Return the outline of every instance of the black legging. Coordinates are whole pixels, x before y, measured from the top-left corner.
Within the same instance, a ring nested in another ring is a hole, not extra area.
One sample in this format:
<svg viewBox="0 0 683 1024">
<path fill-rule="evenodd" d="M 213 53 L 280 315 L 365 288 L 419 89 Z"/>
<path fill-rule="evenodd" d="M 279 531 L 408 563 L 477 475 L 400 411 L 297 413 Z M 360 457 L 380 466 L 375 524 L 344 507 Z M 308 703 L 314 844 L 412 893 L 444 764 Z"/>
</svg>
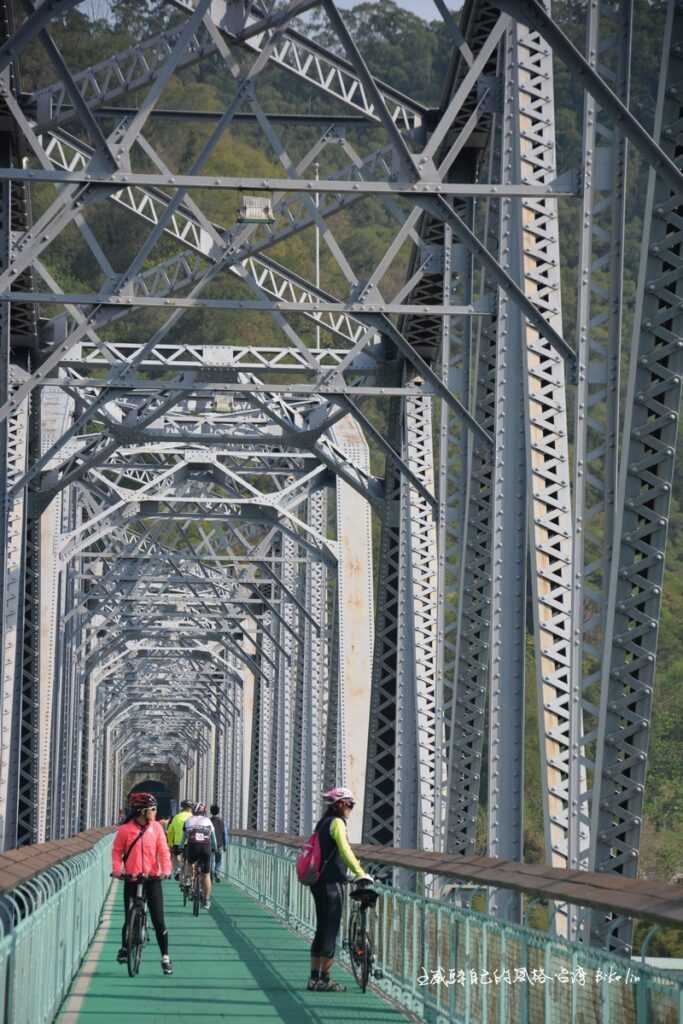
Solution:
<svg viewBox="0 0 683 1024">
<path fill-rule="evenodd" d="M 315 958 L 324 958 L 331 959 L 335 956 L 336 943 L 341 921 L 344 895 L 342 885 L 338 883 L 317 882 L 311 888 L 315 904 L 317 924 L 314 938 L 311 947 L 311 956 Z"/>
<path fill-rule="evenodd" d="M 154 878 L 144 881 L 144 889 L 150 915 L 155 930 L 156 936 L 162 956 L 168 955 L 168 933 L 165 925 L 161 879 Z M 138 882 L 130 880 L 126 880 L 124 885 L 124 916 L 127 914 L 129 900 L 135 896 Z M 125 916 L 122 931 L 122 947 L 126 947 L 126 920 Z"/>
</svg>

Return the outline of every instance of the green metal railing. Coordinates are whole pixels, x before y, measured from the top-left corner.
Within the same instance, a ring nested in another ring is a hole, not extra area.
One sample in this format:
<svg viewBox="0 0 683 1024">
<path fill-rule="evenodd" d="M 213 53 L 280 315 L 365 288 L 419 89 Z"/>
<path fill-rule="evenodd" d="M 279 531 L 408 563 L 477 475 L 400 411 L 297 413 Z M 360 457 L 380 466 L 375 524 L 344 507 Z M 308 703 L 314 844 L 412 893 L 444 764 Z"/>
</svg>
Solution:
<svg viewBox="0 0 683 1024">
<path fill-rule="evenodd" d="M 378 885 L 381 896 L 371 917 L 376 964 L 383 976 L 376 985 L 397 1003 L 429 1024 L 664 1024 L 683 1024 L 683 980 L 664 971 L 578 944 L 573 944 L 525 926 L 510 925 L 475 911 Z M 243 839 L 230 843 L 227 856 L 228 879 L 261 902 L 289 926 L 311 936 L 316 928 L 312 894 L 297 881 L 295 870 L 296 851 Z M 343 927 L 345 933 L 349 903 L 347 899 Z M 340 956 L 348 963 L 346 951 Z"/>
<path fill-rule="evenodd" d="M 107 835 L 87 852 L 70 857 L 0 896 L 0 1021 L 4 1024 L 49 1024 L 54 1018 L 97 929 L 110 882 L 112 835 Z"/>
</svg>

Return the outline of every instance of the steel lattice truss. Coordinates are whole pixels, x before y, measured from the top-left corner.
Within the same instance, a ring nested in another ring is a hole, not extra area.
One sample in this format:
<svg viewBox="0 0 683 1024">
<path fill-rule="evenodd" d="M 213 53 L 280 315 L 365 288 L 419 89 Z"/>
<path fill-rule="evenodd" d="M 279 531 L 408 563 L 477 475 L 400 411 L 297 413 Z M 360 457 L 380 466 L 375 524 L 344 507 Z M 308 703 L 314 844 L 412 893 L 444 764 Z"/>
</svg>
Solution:
<svg viewBox="0 0 683 1024">
<path fill-rule="evenodd" d="M 128 774 L 142 767 L 175 772 L 183 792 L 224 802 L 235 825 L 295 832 L 311 830 L 323 786 L 342 781 L 362 793 L 365 841 L 472 854 L 486 808 L 490 854 L 522 860 L 525 684 L 537 693 L 547 860 L 556 866 L 634 874 L 637 869 L 663 572 L 681 385 L 681 17 L 672 0 L 665 25 L 654 131 L 628 111 L 633 17 L 631 0 L 587 4 L 585 48 L 574 47 L 539 0 L 470 0 L 457 19 L 436 2 L 453 52 L 439 107 L 427 108 L 374 76 L 332 0 L 289 4 L 159 0 L 159 34 L 89 67 L 69 67 L 50 30 L 78 1 L 1 2 L 0 86 L 3 111 L 0 437 L 3 448 L 2 723 L 0 803 L 5 848 L 113 819 Z M 197 112 L 166 109 L 164 95 L 179 71 L 211 59 L 234 83 L 223 109 L 205 116 L 204 141 L 185 166 L 170 165 L 154 129 L 163 118 L 185 133 Z M 650 167 L 632 347 L 625 338 L 624 249 L 629 149 Z M 552 66 L 560 60 L 586 89 L 576 166 L 557 166 Z M 393 225 L 390 240 L 374 267 L 359 274 L 335 227 L 357 204 Z M 221 143 L 246 124 L 278 171 L 264 176 L 216 173 L 212 159 Z M 579 225 L 577 324 L 571 338 L 563 333 L 561 211 Z M 259 98 L 271 74 L 292 75 L 314 100 L 306 113 L 273 116 Z M 68 236 L 88 252 L 90 290 L 73 290 L 54 256 Z M 217 221 L 214 198 L 247 195 L 269 199 L 267 218 Z M 630 924 L 600 918 L 590 928 L 598 940 L 628 951 Z M 140 240 L 125 268 L 95 211 Z M 52 83 L 22 90 L 22 56 L 39 51 Z M 294 256 L 321 238 L 334 287 Z M 304 12 L 316 5 L 336 43 L 327 47 L 309 39 Z M 558 928 L 588 938 L 585 922 L 559 909 Z M 264 326 L 263 342 L 242 336 L 239 313 Z M 517 916 L 516 898 L 497 896 L 497 912 Z M 620 410 L 620 370 L 628 350 L 630 371 Z M 197 322 L 223 325 L 207 339 Z"/>
</svg>

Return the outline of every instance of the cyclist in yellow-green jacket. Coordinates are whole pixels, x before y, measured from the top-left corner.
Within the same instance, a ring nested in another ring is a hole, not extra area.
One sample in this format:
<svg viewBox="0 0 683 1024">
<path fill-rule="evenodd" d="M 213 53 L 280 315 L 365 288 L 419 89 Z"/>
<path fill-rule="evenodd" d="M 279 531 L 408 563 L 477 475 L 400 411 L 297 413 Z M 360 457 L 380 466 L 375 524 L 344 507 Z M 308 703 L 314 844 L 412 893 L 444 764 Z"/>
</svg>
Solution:
<svg viewBox="0 0 683 1024">
<path fill-rule="evenodd" d="M 320 844 L 322 866 L 319 880 L 311 886 L 316 912 L 316 930 L 311 949 L 311 971 L 307 986 L 309 991 L 345 992 L 345 986 L 330 978 L 342 915 L 344 895 L 343 884 L 351 876 L 357 880 L 372 881 L 355 856 L 348 842 L 346 823 L 354 807 L 355 799 L 352 791 L 344 787 L 335 787 L 322 795 L 328 806 L 316 827 Z"/>
<path fill-rule="evenodd" d="M 174 865 L 174 876 L 177 882 L 180 880 L 181 873 L 183 866 L 183 848 L 185 840 L 184 831 L 184 826 L 187 819 L 191 816 L 193 804 L 191 801 L 185 800 L 180 805 L 181 809 L 173 818 L 168 826 L 167 835 L 167 841 L 173 855 Z"/>
</svg>

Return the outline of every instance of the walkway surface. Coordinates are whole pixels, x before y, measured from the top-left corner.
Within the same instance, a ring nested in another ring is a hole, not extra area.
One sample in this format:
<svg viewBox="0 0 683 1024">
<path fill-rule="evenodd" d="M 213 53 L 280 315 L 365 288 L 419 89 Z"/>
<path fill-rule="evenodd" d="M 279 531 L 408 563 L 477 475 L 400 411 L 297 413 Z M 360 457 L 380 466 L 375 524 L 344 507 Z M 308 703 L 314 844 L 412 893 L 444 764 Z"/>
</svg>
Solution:
<svg viewBox="0 0 683 1024">
<path fill-rule="evenodd" d="M 278 1021 L 290 1024 L 360 1024 L 388 1024 L 407 1020 L 402 1014 L 371 992 L 361 993 L 350 973 L 336 967 L 335 977 L 349 986 L 346 993 L 308 993 L 304 987 L 308 972 L 308 942 L 287 929 L 255 901 L 227 883 L 215 887 L 212 909 L 195 920 L 189 906 L 183 909 L 177 884 L 166 882 L 164 891 L 174 973 L 170 978 L 161 974 L 159 953 L 153 933 L 146 947 L 139 976 L 129 979 L 126 966 L 114 962 L 120 942 L 123 913 L 120 883 L 115 883 L 107 901 L 102 922 L 57 1020 L 57 1024 L 90 1024 L 94 1022 L 172 1022 L 176 1024 L 209 1024 L 220 1021 L 249 1024 Z"/>
</svg>

